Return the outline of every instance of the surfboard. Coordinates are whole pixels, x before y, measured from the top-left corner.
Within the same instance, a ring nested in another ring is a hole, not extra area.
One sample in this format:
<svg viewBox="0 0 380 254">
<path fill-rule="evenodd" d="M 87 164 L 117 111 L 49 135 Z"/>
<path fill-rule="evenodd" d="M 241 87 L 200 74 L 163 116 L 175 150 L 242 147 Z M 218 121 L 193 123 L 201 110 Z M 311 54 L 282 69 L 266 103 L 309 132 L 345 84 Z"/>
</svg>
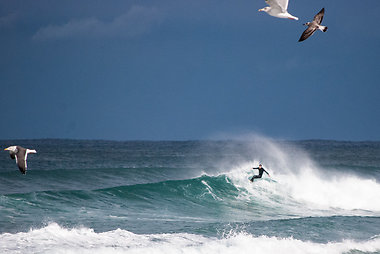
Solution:
<svg viewBox="0 0 380 254">
<path fill-rule="evenodd" d="M 275 182 L 277 183 L 277 181 L 271 178 L 263 177 L 261 178 L 255 178 L 253 182 L 260 181 Z M 252 177 L 248 177 L 248 180 L 251 181 Z"/>
</svg>

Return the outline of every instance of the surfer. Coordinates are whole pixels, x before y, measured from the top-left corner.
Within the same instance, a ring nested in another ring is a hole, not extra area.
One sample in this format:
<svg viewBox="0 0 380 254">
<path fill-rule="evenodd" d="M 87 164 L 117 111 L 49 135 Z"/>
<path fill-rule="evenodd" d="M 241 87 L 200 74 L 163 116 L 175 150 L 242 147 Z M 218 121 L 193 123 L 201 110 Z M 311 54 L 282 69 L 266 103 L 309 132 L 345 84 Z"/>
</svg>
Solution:
<svg viewBox="0 0 380 254">
<path fill-rule="evenodd" d="M 257 178 L 262 178 L 263 172 L 264 172 L 270 177 L 269 173 L 262 167 L 262 164 L 259 164 L 259 167 L 255 168 L 251 168 L 253 169 L 257 169 L 259 170 L 259 174 L 258 175 L 254 175 L 250 180 L 251 182 L 255 181 L 253 180 Z"/>
</svg>

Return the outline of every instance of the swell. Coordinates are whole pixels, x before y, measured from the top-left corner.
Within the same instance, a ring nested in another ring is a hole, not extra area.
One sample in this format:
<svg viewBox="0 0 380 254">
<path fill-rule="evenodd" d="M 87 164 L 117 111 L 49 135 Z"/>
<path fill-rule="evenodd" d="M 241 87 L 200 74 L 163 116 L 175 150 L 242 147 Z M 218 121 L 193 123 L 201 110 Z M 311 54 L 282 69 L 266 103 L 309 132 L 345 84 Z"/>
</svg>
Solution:
<svg viewBox="0 0 380 254">
<path fill-rule="evenodd" d="M 0 221 L 0 228 L 5 231 L 22 230 L 18 225 L 24 225 L 24 229 L 32 225 L 38 225 L 48 221 L 60 222 L 70 225 L 75 225 L 82 223 L 86 225 L 94 225 L 107 222 L 118 228 L 118 218 L 123 218 L 124 223 L 135 222 L 136 219 L 147 222 L 152 221 L 172 220 L 183 221 L 214 221 L 231 219 L 229 210 L 233 210 L 237 218 L 242 217 L 238 214 L 244 214 L 244 210 L 239 211 L 239 204 L 233 201 L 239 192 L 235 187 L 227 182 L 225 176 L 215 177 L 203 176 L 195 179 L 166 181 L 154 183 L 129 185 L 91 190 L 78 190 L 46 191 L 0 195 L 0 207 L 2 214 Z M 209 184 L 220 190 L 214 193 Z"/>
<path fill-rule="evenodd" d="M 31 201 L 39 199 L 42 203 L 46 199 L 47 201 L 52 200 L 57 200 L 64 201 L 69 199 L 71 203 L 76 202 L 87 201 L 111 200 L 120 202 L 129 201 L 153 203 L 175 203 L 181 200 L 181 203 L 206 203 L 218 201 L 227 201 L 238 197 L 239 191 L 224 175 L 215 177 L 205 175 L 197 178 L 182 180 L 174 180 L 127 185 L 89 190 L 63 190 L 35 191 L 24 193 L 3 194 L 2 197 L 16 200 L 21 199 Z M 99 179 L 103 179 L 100 175 Z"/>
<path fill-rule="evenodd" d="M 323 242 L 330 232 L 334 232 L 333 237 L 348 236 L 344 232 L 350 232 L 355 235 L 355 239 L 367 239 L 378 232 L 379 222 L 378 212 L 349 211 L 332 209 L 318 210 L 306 207 L 309 204 L 291 200 L 291 192 L 284 193 L 276 191 L 283 189 L 282 183 L 268 179 L 262 179 L 252 184 L 245 179 L 246 186 L 240 185 L 234 174 L 223 174 L 216 176 L 205 175 L 192 179 L 164 181 L 153 183 L 127 185 L 91 190 L 79 190 L 47 191 L 0 195 L 0 224 L 1 232 L 20 232 L 52 222 L 69 227 L 84 225 L 103 231 L 122 228 L 142 233 L 163 232 L 199 232 L 212 235 L 215 230 L 226 230 L 230 227 L 239 232 L 245 231 L 260 235 L 287 237 L 291 236 L 318 241 L 317 234 Z"/>
<path fill-rule="evenodd" d="M 263 220 L 268 220 L 274 217 L 278 219 L 311 216 L 353 215 L 379 216 L 378 204 L 372 201 L 377 199 L 379 186 L 375 181 L 346 177 L 338 178 L 333 181 L 328 182 L 309 172 L 305 172 L 297 177 L 293 175 L 278 175 L 277 181 L 265 177 L 251 184 L 248 180 L 249 173 L 234 170 L 231 172 L 215 176 L 204 175 L 200 177 L 182 180 L 172 180 L 134 184 L 135 180 L 131 179 L 131 184 L 105 188 L 96 188 L 102 186 L 94 184 L 95 180 L 89 180 L 90 184 L 87 189 L 82 187 L 77 190 L 65 190 L 33 191 L 26 193 L 6 194 L 1 196 L 1 207 L 4 209 L 15 206 L 24 211 L 42 209 L 52 213 L 61 210 L 69 213 L 74 209 L 83 207 L 87 209 L 100 210 L 104 209 L 104 214 L 111 209 L 118 217 L 126 213 L 141 214 L 153 216 L 158 213 L 173 216 L 181 216 L 211 218 L 215 220 L 236 221 Z M 356 196 L 348 191 L 353 184 L 357 185 L 363 200 L 357 201 Z M 97 174 L 97 182 L 105 181 L 105 177 Z M 327 193 L 334 193 L 336 197 L 326 197 Z M 320 195 L 326 195 L 321 201 Z M 118 182 L 113 179 L 113 183 Z"/>
<path fill-rule="evenodd" d="M 165 180 L 175 177 L 180 178 L 186 176 L 186 168 L 181 169 L 175 168 L 138 168 L 63 170 L 35 171 L 22 177 L 16 172 L 0 172 L 0 180 L 4 183 L 0 187 L 0 193 L 11 198 L 13 194 L 20 194 L 15 196 L 28 198 L 28 196 L 44 196 L 43 193 L 64 198 L 74 196 L 78 193 L 88 193 L 89 199 L 98 200 L 99 195 L 104 199 L 111 198 L 116 202 L 122 202 L 129 199 L 147 201 L 158 204 L 163 203 L 168 204 L 177 202 L 184 203 L 189 202 L 188 206 L 195 203 L 203 205 L 212 202 L 216 206 L 232 205 L 241 208 L 244 202 L 253 206 L 253 209 L 261 208 L 276 208 L 279 213 L 294 211 L 293 207 L 304 207 L 316 210 L 332 210 L 330 209 L 380 211 L 380 205 L 376 201 L 380 196 L 380 184 L 374 178 L 364 178 L 348 173 L 330 173 L 326 175 L 322 171 L 312 167 L 304 167 L 296 173 L 286 170 L 273 175 L 277 181 L 269 181 L 266 177 L 253 184 L 246 179 L 253 174 L 248 170 L 250 163 L 233 168 L 228 172 L 215 176 L 204 175 L 200 177 L 181 180 Z M 299 212 L 295 211 L 294 215 L 299 216 Z"/>
<path fill-rule="evenodd" d="M 163 168 L 157 167 L 124 167 L 120 168 L 94 168 L 72 169 L 58 169 L 40 170 L 34 169 L 28 170 L 26 175 L 22 175 L 16 170 L 0 172 L 0 180 L 3 184 L 0 185 L 0 194 L 25 193 L 42 191 L 79 190 L 93 190 L 115 186 L 143 184 L 164 181 L 168 179 L 182 179 L 188 176 L 191 169 L 187 168 L 173 168 L 167 167 Z"/>
</svg>

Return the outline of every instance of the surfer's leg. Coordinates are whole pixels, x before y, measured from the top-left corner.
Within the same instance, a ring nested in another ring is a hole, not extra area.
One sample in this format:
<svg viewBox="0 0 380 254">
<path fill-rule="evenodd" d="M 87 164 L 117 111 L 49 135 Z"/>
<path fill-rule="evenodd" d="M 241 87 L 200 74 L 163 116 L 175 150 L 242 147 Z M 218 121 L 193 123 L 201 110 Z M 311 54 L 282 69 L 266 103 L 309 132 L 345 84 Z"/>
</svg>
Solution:
<svg viewBox="0 0 380 254">
<path fill-rule="evenodd" d="M 257 178 L 262 178 L 258 175 L 254 175 L 251 179 L 251 182 L 255 181 L 253 180 Z"/>
</svg>

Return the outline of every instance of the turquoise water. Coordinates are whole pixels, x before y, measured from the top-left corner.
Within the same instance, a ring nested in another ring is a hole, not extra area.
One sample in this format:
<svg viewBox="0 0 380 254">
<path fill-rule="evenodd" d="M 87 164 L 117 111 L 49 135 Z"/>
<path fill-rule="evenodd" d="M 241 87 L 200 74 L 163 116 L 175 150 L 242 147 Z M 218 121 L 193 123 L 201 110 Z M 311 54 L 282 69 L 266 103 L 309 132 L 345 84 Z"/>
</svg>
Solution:
<svg viewBox="0 0 380 254">
<path fill-rule="evenodd" d="M 252 138 L 247 141 L 125 142 L 105 141 L 51 140 L 32 140 L 0 141 L 3 148 L 15 144 L 34 149 L 39 153 L 28 155 L 28 170 L 26 175 L 22 175 L 5 150 L 0 158 L 0 253 L 245 253 L 380 253 L 380 142 L 299 141 L 295 142 L 282 142 L 259 138 Z M 246 179 L 257 173 L 249 168 L 256 167 L 261 162 L 270 175 L 252 183 Z"/>
</svg>

